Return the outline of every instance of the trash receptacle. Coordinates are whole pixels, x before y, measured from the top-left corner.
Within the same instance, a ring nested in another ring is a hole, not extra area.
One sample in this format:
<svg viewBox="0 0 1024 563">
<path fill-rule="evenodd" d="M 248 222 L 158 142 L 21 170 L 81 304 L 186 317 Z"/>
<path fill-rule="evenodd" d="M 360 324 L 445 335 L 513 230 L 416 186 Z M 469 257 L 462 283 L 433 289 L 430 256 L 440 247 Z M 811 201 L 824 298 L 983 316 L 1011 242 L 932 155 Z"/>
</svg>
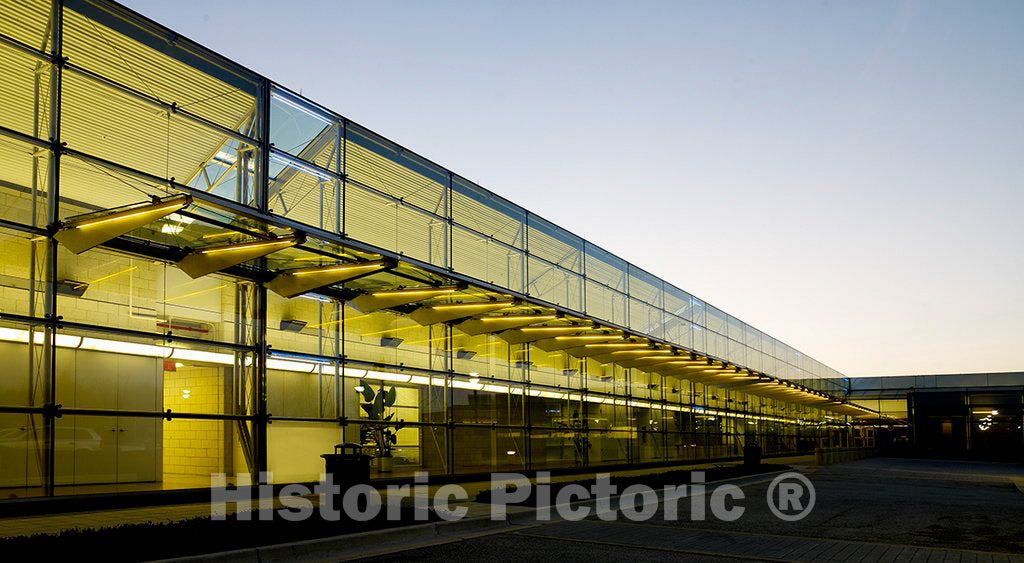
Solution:
<svg viewBox="0 0 1024 563">
<path fill-rule="evenodd" d="M 758 466 L 761 462 L 761 448 L 756 444 L 749 444 L 744 446 L 743 457 L 745 466 Z"/>
<path fill-rule="evenodd" d="M 335 446 L 334 453 L 320 455 L 325 461 L 325 473 L 331 475 L 333 483 L 339 485 L 344 489 L 352 485 L 369 483 L 369 470 L 370 456 L 361 453 L 362 447 L 359 443 L 346 442 Z"/>
</svg>

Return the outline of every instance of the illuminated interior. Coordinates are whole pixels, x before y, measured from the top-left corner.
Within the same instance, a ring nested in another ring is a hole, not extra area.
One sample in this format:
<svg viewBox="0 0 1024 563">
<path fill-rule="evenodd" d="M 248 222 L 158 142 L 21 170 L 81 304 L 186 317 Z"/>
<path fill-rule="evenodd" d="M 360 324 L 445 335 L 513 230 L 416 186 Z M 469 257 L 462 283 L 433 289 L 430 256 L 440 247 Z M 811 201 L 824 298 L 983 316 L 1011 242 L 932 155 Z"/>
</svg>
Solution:
<svg viewBox="0 0 1024 563">
<path fill-rule="evenodd" d="M 836 371 L 724 312 L 428 160 L 115 4 L 85 0 L 13 0 L 0 16 L 0 265 L 0 355 L 9 366 L 0 377 L 0 491 L 11 497 L 208 486 L 211 472 L 251 477 L 270 470 L 274 482 L 313 481 L 336 443 L 358 441 L 365 420 L 357 385 L 396 386 L 395 417 L 409 424 L 398 432 L 392 476 L 423 470 L 448 474 L 724 458 L 740 455 L 745 444 L 758 443 L 766 454 L 805 452 L 817 446 L 845 444 L 851 421 L 877 418 L 876 412 L 846 401 L 847 380 Z"/>
</svg>

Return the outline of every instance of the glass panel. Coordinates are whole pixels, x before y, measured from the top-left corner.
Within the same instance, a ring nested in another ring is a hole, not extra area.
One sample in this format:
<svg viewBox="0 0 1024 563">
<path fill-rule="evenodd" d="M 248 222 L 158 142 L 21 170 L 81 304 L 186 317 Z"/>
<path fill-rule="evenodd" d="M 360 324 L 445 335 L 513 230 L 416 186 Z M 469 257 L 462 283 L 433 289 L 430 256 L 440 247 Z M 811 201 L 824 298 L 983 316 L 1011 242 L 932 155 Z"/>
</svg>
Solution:
<svg viewBox="0 0 1024 563">
<path fill-rule="evenodd" d="M 73 63 L 129 88 L 202 117 L 229 129 L 242 131 L 251 126 L 251 119 L 256 103 L 258 79 L 230 61 L 207 52 L 177 35 L 164 35 L 151 25 L 134 25 L 131 18 L 113 6 L 79 0 L 68 0 L 65 4 L 63 19 L 63 52 Z M 63 107 L 64 117 L 69 113 L 69 108 Z M 69 73 L 64 72 L 65 81 Z"/>
<path fill-rule="evenodd" d="M 631 298 L 636 299 L 653 306 L 659 308 L 663 307 L 662 294 L 662 281 L 658 278 L 630 264 L 629 294 Z"/>
<path fill-rule="evenodd" d="M 398 201 L 348 183 L 345 195 L 345 218 L 344 229 L 350 237 L 433 264 L 444 265 L 447 261 L 447 226 L 444 220 L 417 210 Z"/>
<path fill-rule="evenodd" d="M 4 253 L 0 259 L 0 294 L 3 298 L 2 310 L 8 313 L 41 317 L 43 313 L 45 270 L 44 265 L 46 244 L 42 242 L 33 242 L 31 234 L 0 228 L 0 249 Z M 36 267 L 33 276 L 33 263 Z"/>
<path fill-rule="evenodd" d="M 531 215 L 528 219 L 529 232 L 528 237 L 529 253 L 568 270 L 578 273 L 582 273 L 582 261 L 583 243 L 582 239 L 547 221 Z"/>
<path fill-rule="evenodd" d="M 517 429 L 457 427 L 453 430 L 453 448 L 455 473 L 469 473 L 503 471 L 523 471 L 526 467 L 526 444 L 523 432 Z"/>
<path fill-rule="evenodd" d="M 627 274 L 628 264 L 620 258 L 600 248 L 588 243 L 586 247 L 586 277 L 624 293 L 627 289 Z"/>
<path fill-rule="evenodd" d="M 624 327 L 629 324 L 626 314 L 626 305 L 627 297 L 622 293 L 588 280 L 586 284 L 586 313 L 595 317 Z"/>
<path fill-rule="evenodd" d="M 6 220 L 27 225 L 42 226 L 47 222 L 46 218 L 49 162 L 49 154 L 46 150 L 41 152 L 35 147 L 0 135 L 0 213 Z"/>
<path fill-rule="evenodd" d="M 279 88 L 275 87 L 272 92 L 270 114 L 270 141 L 275 149 L 286 152 L 293 156 L 331 171 L 340 172 L 342 168 L 343 158 L 341 143 L 343 133 L 341 122 L 328 112 Z"/>
<path fill-rule="evenodd" d="M 665 331 L 664 338 L 680 346 L 687 348 L 692 348 L 691 323 L 679 317 L 665 313 Z"/>
<path fill-rule="evenodd" d="M 274 151 L 271 155 L 270 164 L 270 179 L 268 183 L 268 203 L 272 213 L 329 231 L 340 231 L 340 223 L 342 200 L 340 180 L 330 174 L 282 153 Z"/>
<path fill-rule="evenodd" d="M 731 339 L 743 343 L 745 340 L 745 324 L 737 318 L 731 316 L 727 316 L 728 321 L 727 326 L 727 331 L 725 334 Z"/>
<path fill-rule="evenodd" d="M 462 178 L 454 176 L 452 186 L 452 218 L 457 224 L 465 226 L 475 231 L 484 238 L 493 238 L 513 247 L 521 249 L 525 247 L 525 230 L 526 214 L 525 210 Z"/>
<path fill-rule="evenodd" d="M 664 293 L 664 309 L 668 312 L 676 316 L 689 320 L 691 319 L 691 296 L 687 293 L 671 285 L 666 283 Z"/>
<path fill-rule="evenodd" d="M 629 303 L 630 315 L 630 328 L 641 333 L 659 338 L 664 338 L 664 327 L 662 317 L 662 310 L 635 299 L 631 298 Z"/>
<path fill-rule="evenodd" d="M 705 327 L 709 330 L 723 335 L 727 334 L 726 314 L 720 310 L 710 305 L 706 305 L 706 320 Z"/>
<path fill-rule="evenodd" d="M 50 79 L 50 64 L 6 45 L 0 43 L 0 97 L 3 101 L 4 112 L 0 112 L 0 124 L 20 132 L 44 140 L 49 138 Z M 0 18 L 7 18 L 6 8 Z M 5 33 L 9 27 L 0 27 Z"/>
<path fill-rule="evenodd" d="M 4 10 L 0 12 L 0 27 L 4 34 L 30 46 L 43 51 L 49 51 L 49 23 L 52 9 L 50 0 L 9 0 L 5 5 Z M 0 57 L 1 62 L 4 57 Z"/>
<path fill-rule="evenodd" d="M 64 72 L 62 88 L 62 137 L 71 148 L 162 178 L 171 179 L 200 188 L 209 186 L 208 191 L 239 201 L 250 201 L 252 194 L 252 180 L 247 171 L 243 176 L 246 184 L 240 186 L 232 170 L 240 162 L 249 162 L 247 153 L 255 148 L 232 139 L 224 134 L 186 119 L 175 113 L 160 111 L 157 107 L 78 74 Z"/>
<path fill-rule="evenodd" d="M 530 256 L 528 268 L 529 283 L 526 291 L 533 297 L 559 305 L 577 311 L 582 310 L 582 277 L 578 275 L 541 261 Z"/>
<path fill-rule="evenodd" d="M 446 203 L 447 199 L 448 175 L 447 171 L 371 132 L 349 122 L 346 133 L 345 172 L 351 180 L 418 207 L 430 213 L 443 217 L 447 216 Z"/>
<path fill-rule="evenodd" d="M 454 256 L 453 265 L 457 272 L 483 281 L 521 293 L 525 291 L 524 281 L 525 267 L 523 252 L 472 232 L 456 226 L 453 233 L 452 249 Z"/>
</svg>

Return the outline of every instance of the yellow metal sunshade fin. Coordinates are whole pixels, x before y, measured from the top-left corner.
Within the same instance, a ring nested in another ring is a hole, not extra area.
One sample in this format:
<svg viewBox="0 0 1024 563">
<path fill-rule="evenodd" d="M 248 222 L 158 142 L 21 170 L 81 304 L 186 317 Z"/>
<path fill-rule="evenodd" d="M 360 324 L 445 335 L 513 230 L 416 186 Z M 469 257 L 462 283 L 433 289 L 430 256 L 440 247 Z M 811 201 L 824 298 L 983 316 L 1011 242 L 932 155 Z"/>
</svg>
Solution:
<svg viewBox="0 0 1024 563">
<path fill-rule="evenodd" d="M 635 350 L 642 350 L 649 349 L 649 344 L 645 342 L 625 341 L 623 342 L 597 343 L 585 344 L 576 348 L 566 349 L 567 353 L 578 358 L 597 357 L 608 355 L 616 351 Z M 606 361 L 600 363 L 608 363 Z"/>
<path fill-rule="evenodd" d="M 57 241 L 75 254 L 80 254 L 94 247 L 139 228 L 180 210 L 192 203 L 192 197 L 186 194 L 180 194 L 114 209 L 67 218 L 54 236 Z"/>
<path fill-rule="evenodd" d="M 364 293 L 350 300 L 349 304 L 364 313 L 369 313 L 384 309 L 412 303 L 453 293 L 465 288 L 462 286 L 444 286 L 436 287 L 403 288 L 399 289 L 375 291 Z"/>
<path fill-rule="evenodd" d="M 622 334 L 614 334 L 606 333 L 604 334 L 584 334 L 557 336 L 540 340 L 533 342 L 536 347 L 547 352 L 559 351 L 577 347 L 583 344 L 601 342 L 609 342 L 622 339 Z"/>
<path fill-rule="evenodd" d="M 506 330 L 496 335 L 510 344 L 519 344 L 533 342 L 552 338 L 556 336 L 564 336 L 577 334 L 595 329 L 594 325 L 588 324 L 584 325 L 558 325 L 532 326 L 516 329 Z"/>
<path fill-rule="evenodd" d="M 284 297 L 289 298 L 358 277 L 368 275 L 393 266 L 394 262 L 386 260 L 375 260 L 373 261 L 348 263 L 295 269 L 284 271 L 266 284 L 267 288 Z"/>
<path fill-rule="evenodd" d="M 469 335 L 477 335 L 518 328 L 556 319 L 559 315 L 553 314 L 522 314 L 494 315 L 471 318 L 457 324 L 456 328 Z"/>
<path fill-rule="evenodd" d="M 644 356 L 625 358 L 613 360 L 613 362 L 623 368 L 638 368 L 647 371 L 651 371 L 650 369 L 643 369 L 672 361 L 677 361 L 681 356 L 674 355 L 667 351 L 662 352 L 654 350 Z"/>
<path fill-rule="evenodd" d="M 180 261 L 176 263 L 177 267 L 194 279 L 236 265 L 300 244 L 304 241 L 305 237 L 301 233 L 282 237 L 194 249 Z"/>
<path fill-rule="evenodd" d="M 597 361 L 603 364 L 610 363 L 618 363 L 621 361 L 629 361 L 643 357 L 659 355 L 667 355 L 672 352 L 669 350 L 661 350 L 650 345 L 646 345 L 640 348 L 629 348 L 621 349 L 615 348 L 603 350 L 601 354 L 590 356 Z M 679 356 L 675 359 L 682 360 L 686 359 L 685 356 Z M 617 342 L 612 342 L 607 345 L 618 344 Z"/>
<path fill-rule="evenodd" d="M 421 307 L 410 313 L 409 318 L 424 326 L 467 318 L 476 315 L 495 311 L 515 306 L 518 303 L 514 300 L 505 300 L 503 301 L 485 301 L 441 304 Z"/>
</svg>

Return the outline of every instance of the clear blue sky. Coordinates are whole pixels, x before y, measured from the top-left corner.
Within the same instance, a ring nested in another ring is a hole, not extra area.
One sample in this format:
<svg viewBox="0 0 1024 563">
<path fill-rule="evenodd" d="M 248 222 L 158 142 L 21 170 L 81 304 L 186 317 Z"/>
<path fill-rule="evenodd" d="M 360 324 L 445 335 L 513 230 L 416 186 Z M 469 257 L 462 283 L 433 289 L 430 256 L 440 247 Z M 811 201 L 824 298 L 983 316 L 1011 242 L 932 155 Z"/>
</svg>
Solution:
<svg viewBox="0 0 1024 563">
<path fill-rule="evenodd" d="M 125 0 L 128 6 L 502 194 L 850 375 L 1024 370 L 1024 2 L 444 2 L 343 2 L 301 0 L 228 4 L 194 0 Z"/>
</svg>

